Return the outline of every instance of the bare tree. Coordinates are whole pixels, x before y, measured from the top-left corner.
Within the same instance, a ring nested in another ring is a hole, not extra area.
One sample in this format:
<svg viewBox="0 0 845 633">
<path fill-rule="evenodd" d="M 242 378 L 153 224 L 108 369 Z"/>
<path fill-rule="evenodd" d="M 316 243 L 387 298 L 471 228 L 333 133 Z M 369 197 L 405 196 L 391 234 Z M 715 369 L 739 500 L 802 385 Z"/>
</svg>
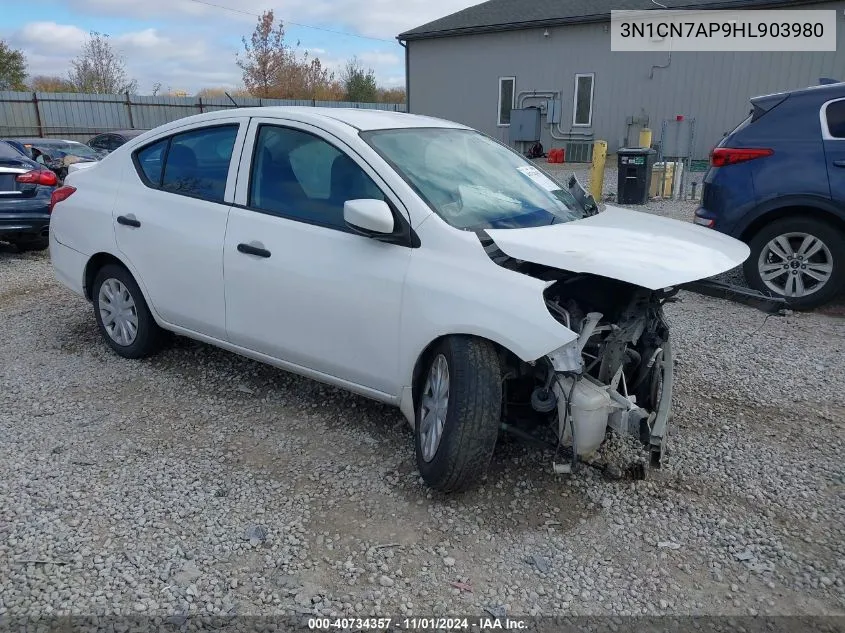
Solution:
<svg viewBox="0 0 845 633">
<path fill-rule="evenodd" d="M 69 73 L 69 79 L 77 91 L 98 94 L 110 94 L 133 93 L 137 91 L 137 81 L 129 78 L 123 58 L 112 46 L 108 35 L 92 31 L 79 56 L 71 61 L 72 69 Z"/>
<path fill-rule="evenodd" d="M 379 88 L 378 93 L 378 101 L 384 103 L 406 103 L 406 93 L 404 88 L 398 87 L 392 88 Z"/>
<path fill-rule="evenodd" d="M 242 88 L 234 89 L 229 89 L 225 87 L 208 87 L 198 90 L 195 96 L 202 98 L 225 98 L 227 93 L 235 97 L 250 97 L 251 95 L 248 91 Z"/>
<path fill-rule="evenodd" d="M 74 92 L 75 88 L 69 80 L 59 76 L 46 76 L 42 75 L 33 77 L 30 82 L 30 89 L 37 92 L 50 92 L 55 93 L 70 92 Z"/>
<path fill-rule="evenodd" d="M 278 81 L 281 70 L 289 53 L 288 46 L 284 43 L 285 32 L 283 23 L 274 26 L 274 14 L 272 10 L 263 12 L 249 41 L 244 36 L 242 40 L 244 48 L 244 57 L 238 57 L 237 64 L 243 71 L 243 80 L 246 87 L 252 94 L 266 98 L 270 97 Z"/>
<path fill-rule="evenodd" d="M 237 57 L 237 65 L 243 70 L 243 81 L 246 88 L 252 95 L 265 98 L 288 98 L 313 99 L 331 93 L 334 76 L 322 63 L 318 58 L 310 56 L 307 52 L 299 53 L 299 41 L 294 48 L 286 43 L 284 26 L 282 22 L 276 24 L 273 11 L 269 10 L 262 14 L 249 40 L 243 38 L 244 54 Z"/>
</svg>

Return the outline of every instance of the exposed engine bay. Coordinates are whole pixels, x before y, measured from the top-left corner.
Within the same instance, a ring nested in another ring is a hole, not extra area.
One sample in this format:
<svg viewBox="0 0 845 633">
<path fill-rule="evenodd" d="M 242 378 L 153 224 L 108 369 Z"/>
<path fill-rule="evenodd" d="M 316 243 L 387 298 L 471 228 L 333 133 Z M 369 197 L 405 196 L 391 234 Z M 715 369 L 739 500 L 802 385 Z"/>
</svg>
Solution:
<svg viewBox="0 0 845 633">
<path fill-rule="evenodd" d="M 548 357 L 551 365 L 546 378 L 552 377 L 552 393 L 557 405 L 557 435 L 561 442 L 572 447 L 574 466 L 577 458 L 591 456 L 604 441 L 607 429 L 638 438 L 650 451 L 652 465 L 659 465 L 663 452 L 670 412 L 673 377 L 673 362 L 669 331 L 663 316 L 663 304 L 673 298 L 677 291 L 652 291 L 589 275 L 582 275 L 559 281 L 547 290 L 546 304 L 557 319 L 578 335 L 578 339 L 568 347 L 576 347 L 581 358 L 575 356 L 576 350 L 559 350 Z"/>
<path fill-rule="evenodd" d="M 673 362 L 669 331 L 663 315 L 663 304 L 674 300 L 677 289 L 654 291 L 624 282 L 586 273 L 570 273 L 510 258 L 499 250 L 491 239 L 480 236 L 489 256 L 499 265 L 550 282 L 544 293 L 547 308 L 554 318 L 577 335 L 577 339 L 534 363 L 510 362 L 505 385 L 505 428 L 517 432 L 545 421 L 554 429 L 558 445 L 568 447 L 571 457 L 568 463 L 555 464 L 555 472 L 573 472 L 581 461 L 590 459 L 604 441 L 609 430 L 638 439 L 649 451 L 651 464 L 658 467 L 664 450 L 671 407 Z"/>
<path fill-rule="evenodd" d="M 707 278 L 704 271 L 713 265 L 707 258 L 683 257 L 702 245 L 695 228 L 683 226 L 674 245 L 674 262 L 688 267 L 675 269 L 649 256 L 655 248 L 668 249 L 672 240 L 654 241 L 648 231 L 636 233 L 623 216 L 629 211 L 603 212 L 573 175 L 566 186 L 585 214 L 580 230 L 572 230 L 579 223 L 563 224 L 543 242 L 534 232 L 530 241 L 518 230 L 481 230 L 476 233 L 489 258 L 499 266 L 547 282 L 543 298 L 551 315 L 574 334 L 573 340 L 536 361 L 528 364 L 514 357 L 504 360 L 508 371 L 504 381 L 503 430 L 532 441 L 538 438 L 525 431 L 538 423 L 555 431 L 556 448 L 569 447 L 570 461 L 553 465 L 556 473 L 574 472 L 582 461 L 590 462 L 610 431 L 639 440 L 649 453 L 651 466 L 659 467 L 665 452 L 671 413 L 674 367 L 669 328 L 663 316 L 663 304 L 674 301 L 680 289 L 743 303 L 771 314 L 783 314 L 785 301 Z M 747 247 L 725 243 L 722 247 L 729 255 L 719 266 L 726 269 L 745 259 Z M 616 233 L 624 227 L 624 239 L 615 238 L 626 257 L 613 258 L 612 248 L 601 236 Z M 644 215 L 639 224 L 653 223 L 665 232 L 664 219 Z M 604 226 L 596 220 L 604 215 L 608 231 L 587 231 L 587 223 Z M 566 271 L 567 263 L 595 270 L 591 272 Z M 567 249 L 556 248 L 556 239 L 569 240 Z M 507 254 L 495 241 L 500 238 L 515 257 Z M 518 259 L 520 251 L 534 262 Z M 596 274 L 596 269 L 611 275 Z"/>
</svg>

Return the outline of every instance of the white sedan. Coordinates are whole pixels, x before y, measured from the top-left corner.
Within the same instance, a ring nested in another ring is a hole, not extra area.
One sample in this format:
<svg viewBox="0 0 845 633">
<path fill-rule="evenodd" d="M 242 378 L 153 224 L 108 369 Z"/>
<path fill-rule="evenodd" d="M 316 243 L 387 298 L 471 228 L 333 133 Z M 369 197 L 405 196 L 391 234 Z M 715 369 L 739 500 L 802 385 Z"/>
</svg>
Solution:
<svg viewBox="0 0 845 633">
<path fill-rule="evenodd" d="M 310 108 L 258 108 L 210 113 L 178 120 L 136 137 L 99 162 L 72 172 L 53 198 L 49 249 L 57 279 L 93 303 L 95 319 L 106 343 L 123 358 L 140 358 L 154 353 L 169 330 L 399 407 L 414 429 L 418 469 L 430 486 L 447 492 L 467 488 L 484 476 L 504 421 L 528 417 L 551 426 L 569 458 L 557 467 L 562 472 L 597 450 L 609 429 L 635 435 L 659 458 L 666 438 L 671 396 L 673 357 L 661 305 L 677 291 L 673 287 L 736 267 L 749 255 L 740 241 L 693 225 L 612 207 L 600 210 L 574 179 L 562 185 L 505 146 L 465 126 L 427 117 L 378 111 Z"/>
</svg>

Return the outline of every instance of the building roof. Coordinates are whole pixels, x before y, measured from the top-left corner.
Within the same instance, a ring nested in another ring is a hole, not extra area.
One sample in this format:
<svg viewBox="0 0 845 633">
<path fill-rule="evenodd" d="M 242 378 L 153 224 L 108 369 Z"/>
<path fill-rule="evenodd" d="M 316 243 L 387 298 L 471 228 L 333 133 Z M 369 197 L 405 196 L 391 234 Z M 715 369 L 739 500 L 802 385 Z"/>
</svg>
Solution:
<svg viewBox="0 0 845 633">
<path fill-rule="evenodd" d="M 478 33 L 513 30 L 605 21 L 610 19 L 611 10 L 645 10 L 659 8 L 650 0 L 490 0 L 401 33 L 397 38 L 402 41 Z M 669 9 L 700 9 L 772 8 L 787 5 L 792 6 L 828 0 L 659 0 L 659 4 Z"/>
</svg>

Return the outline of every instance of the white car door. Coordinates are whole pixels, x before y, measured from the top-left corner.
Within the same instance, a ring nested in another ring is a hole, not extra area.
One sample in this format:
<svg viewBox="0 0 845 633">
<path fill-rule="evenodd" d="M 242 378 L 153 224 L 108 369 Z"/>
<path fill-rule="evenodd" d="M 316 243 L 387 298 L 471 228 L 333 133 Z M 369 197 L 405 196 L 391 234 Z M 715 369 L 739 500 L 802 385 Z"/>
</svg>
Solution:
<svg viewBox="0 0 845 633">
<path fill-rule="evenodd" d="M 232 118 L 185 128 L 149 143 L 133 152 L 133 164 L 125 172 L 119 197 L 115 202 L 113 216 L 118 247 L 139 278 L 155 310 L 163 320 L 173 325 L 225 341 L 225 315 L 223 277 L 223 243 L 229 209 L 233 198 L 239 158 L 248 123 L 246 118 Z"/>
<path fill-rule="evenodd" d="M 398 375 L 398 346 L 403 284 L 413 248 L 409 244 L 387 243 L 355 233 L 343 223 L 343 204 L 347 199 L 380 198 L 392 205 L 396 219 L 410 231 L 405 208 L 368 164 L 340 140 L 310 125 L 273 119 L 252 119 L 242 158 L 235 205 L 230 212 L 224 247 L 227 334 L 232 343 L 282 360 L 296 366 L 386 394 L 397 395 L 403 382 Z"/>
</svg>

